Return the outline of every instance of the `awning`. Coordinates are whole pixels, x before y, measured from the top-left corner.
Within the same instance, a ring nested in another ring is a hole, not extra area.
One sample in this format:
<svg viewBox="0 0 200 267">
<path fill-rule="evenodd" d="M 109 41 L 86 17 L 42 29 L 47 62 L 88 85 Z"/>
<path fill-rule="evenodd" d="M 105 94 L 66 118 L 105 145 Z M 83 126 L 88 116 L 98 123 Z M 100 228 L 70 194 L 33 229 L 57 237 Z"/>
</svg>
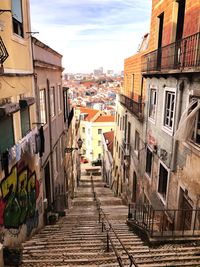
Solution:
<svg viewBox="0 0 200 267">
<path fill-rule="evenodd" d="M 29 106 L 35 103 L 35 98 L 33 97 L 26 97 L 24 98 L 19 100 L 19 104 L 21 109 L 27 108 Z"/>
<path fill-rule="evenodd" d="M 20 108 L 19 104 L 17 103 L 8 103 L 2 106 L 0 106 L 0 118 L 7 116 L 13 113 L 18 111 Z"/>
</svg>

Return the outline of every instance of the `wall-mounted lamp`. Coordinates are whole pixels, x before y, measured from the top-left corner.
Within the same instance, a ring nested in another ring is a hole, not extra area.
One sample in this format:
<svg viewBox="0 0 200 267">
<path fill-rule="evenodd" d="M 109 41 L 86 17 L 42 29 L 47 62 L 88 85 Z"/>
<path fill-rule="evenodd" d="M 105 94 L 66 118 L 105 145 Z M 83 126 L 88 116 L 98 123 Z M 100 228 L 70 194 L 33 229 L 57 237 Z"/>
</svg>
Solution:
<svg viewBox="0 0 200 267">
<path fill-rule="evenodd" d="M 81 138 L 79 138 L 77 142 L 78 147 L 72 148 L 74 147 L 68 148 L 70 147 L 66 147 L 64 151 L 66 152 L 64 153 L 70 153 L 75 150 L 81 149 L 82 147 L 83 142 Z"/>
</svg>

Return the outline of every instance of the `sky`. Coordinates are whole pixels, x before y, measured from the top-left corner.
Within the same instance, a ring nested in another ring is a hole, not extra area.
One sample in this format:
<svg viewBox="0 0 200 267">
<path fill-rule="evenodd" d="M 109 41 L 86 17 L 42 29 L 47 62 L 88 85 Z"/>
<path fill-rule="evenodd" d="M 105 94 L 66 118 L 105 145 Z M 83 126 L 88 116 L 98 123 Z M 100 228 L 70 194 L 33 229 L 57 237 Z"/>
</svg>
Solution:
<svg viewBox="0 0 200 267">
<path fill-rule="evenodd" d="M 31 31 L 40 33 L 33 36 L 38 39 L 58 52 L 63 55 L 62 63 L 66 73 L 91 73 L 96 68 L 103 67 L 104 71 L 112 69 L 116 72 L 122 71 L 124 67 L 124 59 L 131 56 L 136 53 L 143 35 L 149 31 L 150 26 L 151 0 L 30 0 L 31 20 Z"/>
</svg>

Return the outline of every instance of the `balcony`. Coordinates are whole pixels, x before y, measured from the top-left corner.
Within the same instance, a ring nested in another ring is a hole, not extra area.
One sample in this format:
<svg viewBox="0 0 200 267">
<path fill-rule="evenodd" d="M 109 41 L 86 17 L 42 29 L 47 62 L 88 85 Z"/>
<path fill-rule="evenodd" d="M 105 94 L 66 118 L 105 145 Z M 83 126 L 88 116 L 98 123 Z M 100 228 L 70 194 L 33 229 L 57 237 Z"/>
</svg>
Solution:
<svg viewBox="0 0 200 267">
<path fill-rule="evenodd" d="M 142 69 L 143 75 L 160 74 L 176 73 L 185 72 L 192 72 L 199 71 L 200 67 L 200 32 L 190 36 L 170 44 L 147 54 L 142 57 Z"/>
<path fill-rule="evenodd" d="M 137 204 L 129 204 L 128 223 L 134 227 L 134 228 L 139 229 L 146 235 L 149 241 L 165 241 L 173 239 L 173 240 L 178 239 L 194 238 L 200 237 L 200 209 L 165 209 L 159 210 L 153 209 L 152 205 L 144 204 L 139 205 Z"/>
<path fill-rule="evenodd" d="M 135 101 L 136 100 L 131 99 L 128 97 L 122 94 L 119 94 L 119 102 L 134 115 L 141 121 L 143 121 L 144 113 L 144 103 Z"/>
</svg>

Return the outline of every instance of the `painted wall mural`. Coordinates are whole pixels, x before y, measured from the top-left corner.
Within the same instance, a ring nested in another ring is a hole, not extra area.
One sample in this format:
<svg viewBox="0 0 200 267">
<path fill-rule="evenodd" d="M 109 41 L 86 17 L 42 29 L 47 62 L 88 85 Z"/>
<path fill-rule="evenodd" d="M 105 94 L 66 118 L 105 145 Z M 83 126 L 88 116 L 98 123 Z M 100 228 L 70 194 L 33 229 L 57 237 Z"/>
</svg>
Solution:
<svg viewBox="0 0 200 267">
<path fill-rule="evenodd" d="M 32 230 L 38 226 L 39 216 L 36 204 L 37 200 L 39 196 L 39 183 L 36 177 L 36 173 L 31 171 L 26 165 L 22 169 L 18 163 L 12 168 L 10 173 L 0 183 L 0 225 L 6 229 L 19 229 L 25 223 L 27 227 L 27 235 L 31 234 Z"/>
</svg>

